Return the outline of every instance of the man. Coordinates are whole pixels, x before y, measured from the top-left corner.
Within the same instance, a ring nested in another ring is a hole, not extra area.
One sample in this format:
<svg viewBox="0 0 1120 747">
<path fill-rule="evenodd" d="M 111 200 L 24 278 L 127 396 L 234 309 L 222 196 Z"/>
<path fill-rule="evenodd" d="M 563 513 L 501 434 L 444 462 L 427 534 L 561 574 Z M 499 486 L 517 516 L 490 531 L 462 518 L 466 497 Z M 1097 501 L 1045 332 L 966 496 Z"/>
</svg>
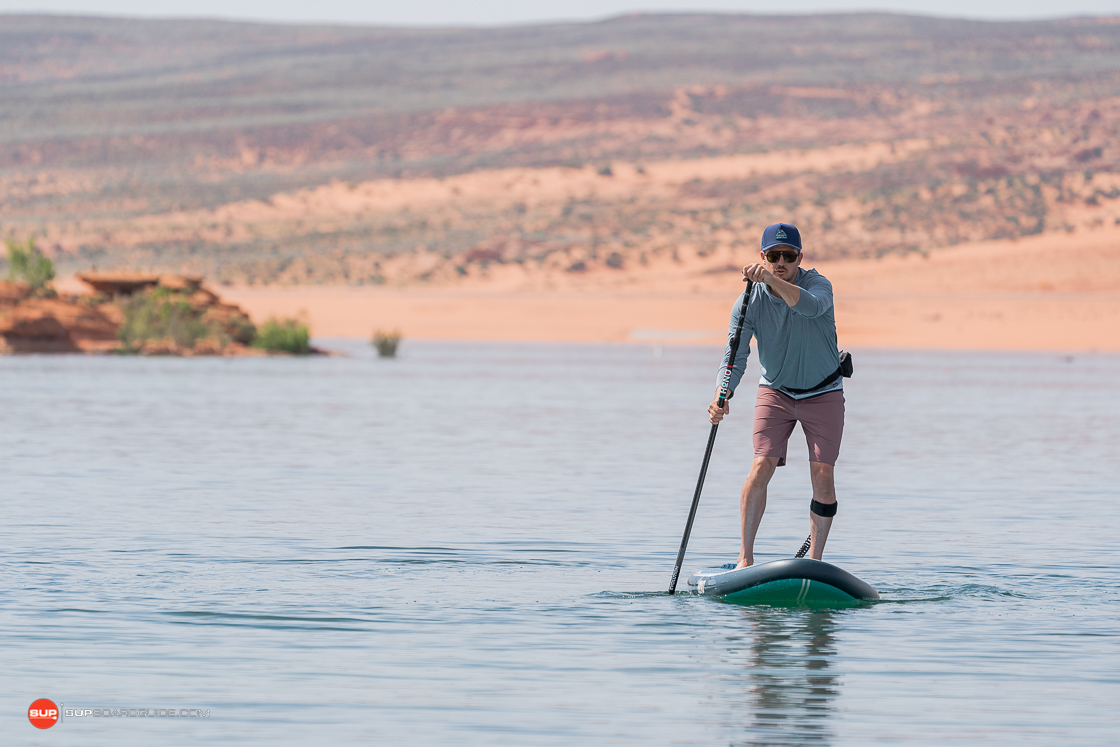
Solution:
<svg viewBox="0 0 1120 747">
<path fill-rule="evenodd" d="M 738 326 L 743 298 L 742 294 L 732 312 L 728 346 L 721 370 L 721 380 L 728 363 L 733 364 L 728 387 L 732 395 L 744 372 L 752 335 L 757 342 L 762 377 L 756 399 L 753 434 L 754 459 L 741 493 L 742 542 L 737 568 L 754 565 L 753 544 L 766 506 L 767 486 L 776 468 L 785 464 L 787 443 L 796 422 L 801 422 L 809 450 L 813 497 L 810 507 L 811 558 L 820 561 L 836 508 L 834 466 L 839 453 L 844 419 L 844 399 L 833 307 L 832 284 L 815 270 L 802 270 L 802 243 L 797 227 L 782 223 L 766 227 L 761 240 L 761 262 L 743 267 L 743 280 L 755 282 L 742 322 L 741 343 L 732 362 L 732 339 Z M 719 391 L 708 409 L 711 423 L 719 423 L 730 410 L 729 401 L 719 408 Z"/>
</svg>

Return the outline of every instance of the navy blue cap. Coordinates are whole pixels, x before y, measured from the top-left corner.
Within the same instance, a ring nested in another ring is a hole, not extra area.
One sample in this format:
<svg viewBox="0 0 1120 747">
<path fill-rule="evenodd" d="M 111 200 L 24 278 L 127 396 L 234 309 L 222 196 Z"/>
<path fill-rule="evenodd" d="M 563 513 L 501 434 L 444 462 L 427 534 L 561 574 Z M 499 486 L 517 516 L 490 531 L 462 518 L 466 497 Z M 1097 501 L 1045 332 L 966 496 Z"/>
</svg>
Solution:
<svg viewBox="0 0 1120 747">
<path fill-rule="evenodd" d="M 787 246 L 795 248 L 799 253 L 802 249 L 801 237 L 797 228 L 791 224 L 779 223 L 768 226 L 762 234 L 761 247 L 763 252 L 775 246 Z"/>
</svg>

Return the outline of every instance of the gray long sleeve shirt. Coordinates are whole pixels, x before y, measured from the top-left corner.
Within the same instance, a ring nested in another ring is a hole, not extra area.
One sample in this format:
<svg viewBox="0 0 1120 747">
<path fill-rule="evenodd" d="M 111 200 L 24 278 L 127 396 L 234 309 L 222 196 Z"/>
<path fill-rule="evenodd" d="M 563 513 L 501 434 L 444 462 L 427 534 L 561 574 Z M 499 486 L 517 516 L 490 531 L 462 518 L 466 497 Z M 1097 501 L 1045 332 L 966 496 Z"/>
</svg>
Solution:
<svg viewBox="0 0 1120 747">
<path fill-rule="evenodd" d="M 815 386 L 835 372 L 839 364 L 836 327 L 833 306 L 833 290 L 830 282 L 815 270 L 800 269 L 793 282 L 801 289 L 799 302 L 792 308 L 763 283 L 755 283 L 744 319 L 740 344 L 728 386 L 733 392 L 742 378 L 749 355 L 751 336 L 757 341 L 761 374 L 760 385 L 774 388 L 798 400 L 843 388 L 842 377 L 826 387 L 801 394 L 783 391 L 784 387 L 807 389 Z M 717 384 L 722 387 L 743 299 L 742 293 L 732 309 L 727 344 Z"/>
</svg>

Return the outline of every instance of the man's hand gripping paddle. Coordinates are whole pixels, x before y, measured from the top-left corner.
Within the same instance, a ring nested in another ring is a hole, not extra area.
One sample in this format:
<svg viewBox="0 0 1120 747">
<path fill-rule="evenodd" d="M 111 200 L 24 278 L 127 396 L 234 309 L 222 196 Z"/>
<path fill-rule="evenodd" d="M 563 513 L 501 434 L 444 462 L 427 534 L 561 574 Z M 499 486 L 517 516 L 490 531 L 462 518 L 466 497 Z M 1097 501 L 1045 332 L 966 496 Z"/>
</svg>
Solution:
<svg viewBox="0 0 1120 747">
<path fill-rule="evenodd" d="M 699 502 L 707 470 L 718 428 L 718 423 L 713 423 L 711 428 L 704 456 L 682 540 L 677 556 L 668 593 L 673 596 L 676 587 Z M 729 345 L 729 358 L 724 372 L 717 405 L 722 409 L 731 393 L 729 386 L 740 343 L 743 324 L 754 283 L 748 279 L 740 310 L 737 326 Z"/>
</svg>

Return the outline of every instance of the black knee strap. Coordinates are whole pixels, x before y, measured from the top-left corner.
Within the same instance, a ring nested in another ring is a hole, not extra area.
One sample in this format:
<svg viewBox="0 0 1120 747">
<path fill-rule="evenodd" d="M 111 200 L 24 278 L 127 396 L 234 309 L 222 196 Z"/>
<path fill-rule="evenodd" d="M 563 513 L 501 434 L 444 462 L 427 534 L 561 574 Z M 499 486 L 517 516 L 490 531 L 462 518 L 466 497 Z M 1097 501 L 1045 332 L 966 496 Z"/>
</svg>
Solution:
<svg viewBox="0 0 1120 747">
<path fill-rule="evenodd" d="M 810 511 L 815 514 L 824 517 L 834 517 L 837 511 L 837 503 L 835 502 L 828 504 L 821 503 L 814 499 L 810 503 Z"/>
</svg>

